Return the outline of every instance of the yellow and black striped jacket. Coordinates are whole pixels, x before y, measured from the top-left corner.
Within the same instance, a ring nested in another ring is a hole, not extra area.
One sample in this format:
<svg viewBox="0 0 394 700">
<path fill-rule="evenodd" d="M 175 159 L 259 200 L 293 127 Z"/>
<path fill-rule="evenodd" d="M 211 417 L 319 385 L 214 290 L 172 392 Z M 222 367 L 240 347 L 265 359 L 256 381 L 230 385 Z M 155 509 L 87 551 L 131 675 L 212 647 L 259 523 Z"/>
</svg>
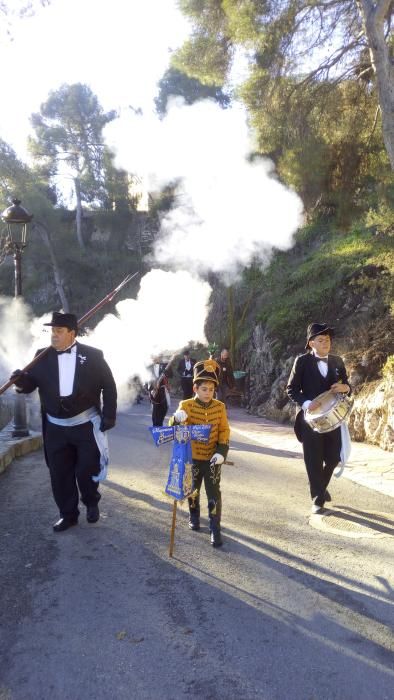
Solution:
<svg viewBox="0 0 394 700">
<path fill-rule="evenodd" d="M 210 424 L 212 426 L 208 443 L 202 443 L 192 440 L 192 454 L 193 460 L 209 461 L 215 452 L 222 454 L 225 460 L 229 449 L 229 444 L 230 430 L 226 410 L 224 403 L 216 399 L 212 399 L 209 404 L 204 404 L 197 397 L 181 401 L 179 405 L 178 410 L 182 409 L 186 412 L 188 417 L 186 423 L 190 425 Z M 173 425 L 176 423 L 173 416 L 169 420 L 169 425 Z"/>
</svg>

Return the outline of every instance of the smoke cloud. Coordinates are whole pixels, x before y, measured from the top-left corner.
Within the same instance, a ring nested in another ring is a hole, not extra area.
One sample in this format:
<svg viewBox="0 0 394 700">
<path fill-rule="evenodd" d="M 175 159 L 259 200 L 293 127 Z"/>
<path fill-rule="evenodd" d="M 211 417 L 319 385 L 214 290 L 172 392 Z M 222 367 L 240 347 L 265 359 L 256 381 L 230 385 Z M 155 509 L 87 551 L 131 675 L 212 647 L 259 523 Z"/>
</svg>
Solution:
<svg viewBox="0 0 394 700">
<path fill-rule="evenodd" d="M 102 349 L 113 374 L 120 393 L 120 404 L 132 399 L 133 389 L 128 380 L 137 375 L 143 383 L 150 378 L 149 368 L 155 356 L 169 357 L 189 344 L 206 342 L 204 326 L 208 311 L 211 288 L 209 284 L 185 271 L 172 272 L 155 269 L 148 273 L 142 279 L 137 299 L 126 299 L 116 303 L 116 314 L 109 313 L 93 330 L 87 329 L 87 335 L 79 337 L 80 342 Z M 32 360 L 36 350 L 50 345 L 50 330 L 42 325 L 51 319 L 51 313 L 35 319 L 28 306 L 20 299 L 0 298 L 0 320 L 2 331 L 0 342 L 0 368 L 2 379 L 6 381 L 13 369 L 22 368 Z"/>
<path fill-rule="evenodd" d="M 172 182 L 178 182 L 175 206 L 162 220 L 161 233 L 155 247 L 154 258 L 157 263 L 176 269 L 190 269 L 202 275 L 210 271 L 217 273 L 228 283 L 234 281 L 242 269 L 258 259 L 263 266 L 268 263 L 274 247 L 282 250 L 291 247 L 294 233 L 302 222 L 302 203 L 298 196 L 280 183 L 275 176 L 273 164 L 267 159 L 250 160 L 249 154 L 254 150 L 244 111 L 239 107 L 223 110 L 214 102 L 205 100 L 188 107 L 177 98 L 171 102 L 167 116 L 161 121 L 157 118 L 127 114 L 107 127 L 106 136 L 116 153 L 118 165 L 132 172 L 143 173 L 150 189 L 157 190 Z"/>
<path fill-rule="evenodd" d="M 211 289 L 210 285 L 185 271 L 172 272 L 154 269 L 142 278 L 137 300 L 127 299 L 116 304 L 117 317 L 109 313 L 82 342 L 102 348 L 113 371 L 117 384 L 121 385 L 134 375 L 138 375 L 144 382 L 151 375 L 147 369 L 155 356 L 164 355 L 168 358 L 190 343 L 206 343 L 204 325 L 206 320 Z"/>
<path fill-rule="evenodd" d="M 22 298 L 16 298 L 0 297 L 0 324 L 2 331 L 0 337 L 0 368 L 1 376 L 6 379 L 12 370 L 23 367 L 32 359 L 34 352 L 40 345 L 41 338 L 41 347 L 48 345 L 49 336 L 43 332 L 42 323 L 50 319 L 48 314 L 42 319 L 35 319 L 30 309 L 24 302 Z"/>
<path fill-rule="evenodd" d="M 102 348 L 119 387 L 127 386 L 131 377 L 138 375 L 143 382 L 149 378 L 149 366 L 156 354 L 170 356 L 190 343 L 206 343 L 204 325 L 208 313 L 211 288 L 202 278 L 209 272 L 215 272 L 227 283 L 233 282 L 244 267 L 257 260 L 263 265 L 268 262 L 274 248 L 285 249 L 292 245 L 293 234 L 302 222 L 302 205 L 297 195 L 284 187 L 275 176 L 272 163 L 262 158 L 251 162 L 248 156 L 254 149 L 245 114 L 240 107 L 222 110 L 214 102 L 206 101 L 189 106 L 177 99 L 172 102 L 166 118 L 161 121 L 154 115 L 139 117 L 129 112 L 107 127 L 106 138 L 117 154 L 117 165 L 146 179 L 148 190 L 157 191 L 170 183 L 177 182 L 175 205 L 162 219 L 160 232 L 154 250 L 154 266 L 164 266 L 168 270 L 154 269 L 143 277 L 137 298 L 118 302 L 115 314 L 109 314 L 80 341 Z M 43 324 L 51 315 L 36 320 L 21 300 L 2 298 L 0 302 L 0 318 L 2 329 L 0 344 L 0 369 L 5 379 L 15 367 L 23 367 L 33 358 L 35 350 L 50 344 L 50 332 L 43 333 Z"/>
</svg>

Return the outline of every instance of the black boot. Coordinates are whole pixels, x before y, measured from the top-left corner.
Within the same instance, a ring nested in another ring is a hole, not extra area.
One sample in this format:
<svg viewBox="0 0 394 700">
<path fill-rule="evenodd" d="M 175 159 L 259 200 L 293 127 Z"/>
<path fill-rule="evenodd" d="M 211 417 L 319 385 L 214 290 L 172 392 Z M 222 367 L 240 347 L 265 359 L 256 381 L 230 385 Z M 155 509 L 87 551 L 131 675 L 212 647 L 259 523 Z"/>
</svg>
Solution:
<svg viewBox="0 0 394 700">
<path fill-rule="evenodd" d="M 198 495 L 196 498 L 188 498 L 189 510 L 189 529 L 196 531 L 200 530 L 200 500 Z"/>
<path fill-rule="evenodd" d="M 210 527 L 210 542 L 213 547 L 219 547 L 223 544 L 221 536 L 220 526 L 221 518 L 221 500 L 215 501 L 213 500 L 208 502 L 209 519 Z"/>
</svg>

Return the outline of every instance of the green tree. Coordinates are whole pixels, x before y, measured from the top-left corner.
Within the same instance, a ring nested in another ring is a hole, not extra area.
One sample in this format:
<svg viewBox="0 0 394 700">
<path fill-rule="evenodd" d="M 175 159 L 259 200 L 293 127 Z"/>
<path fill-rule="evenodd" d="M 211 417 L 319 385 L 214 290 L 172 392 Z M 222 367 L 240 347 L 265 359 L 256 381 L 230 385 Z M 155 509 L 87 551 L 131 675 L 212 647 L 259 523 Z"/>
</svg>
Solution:
<svg viewBox="0 0 394 700">
<path fill-rule="evenodd" d="M 105 186 L 104 157 L 106 150 L 102 134 L 104 126 L 115 118 L 115 111 L 104 112 L 96 97 L 88 86 L 79 83 L 71 85 L 63 85 L 57 90 L 51 92 L 46 102 L 41 106 L 40 113 L 33 114 L 31 119 L 36 138 L 29 138 L 29 148 L 37 164 L 43 167 L 51 178 L 63 173 L 65 168 L 69 171 L 73 182 L 76 201 L 76 224 L 78 241 L 81 248 L 85 247 L 82 229 L 82 202 L 92 202 L 103 197 Z"/>
<path fill-rule="evenodd" d="M 242 49 L 248 57 L 251 77 L 260 98 L 260 105 L 268 110 L 283 78 L 292 78 L 293 86 L 286 97 L 288 105 L 296 93 L 313 86 L 316 98 L 320 89 L 326 90 L 328 81 L 333 86 L 350 79 L 368 80 L 371 89 L 375 89 L 382 116 L 383 138 L 392 169 L 394 169 L 394 68 L 392 51 L 393 41 L 391 22 L 394 10 L 393 0 L 282 0 L 278 2 L 263 0 L 181 0 L 180 7 L 192 22 L 193 30 L 191 37 L 175 55 L 172 65 L 205 83 L 225 85 L 237 49 Z"/>
<path fill-rule="evenodd" d="M 251 80 L 243 88 L 241 93 L 251 116 L 251 121 L 258 135 L 258 151 L 268 155 L 274 160 L 279 175 L 283 181 L 299 193 L 308 212 L 313 215 L 329 211 L 337 216 L 337 220 L 343 223 L 357 212 L 368 209 L 372 186 L 375 191 L 378 182 L 381 187 L 383 173 L 388 173 L 393 178 L 379 129 L 374 128 L 377 107 L 376 97 L 361 80 L 347 80 L 333 86 L 330 82 L 320 83 L 317 100 L 314 85 L 305 86 L 302 92 L 295 92 L 289 102 L 286 97 L 294 90 L 294 82 L 289 78 L 278 79 L 275 93 L 271 97 L 269 110 L 263 109 L 257 83 Z"/>
<path fill-rule="evenodd" d="M 53 206 L 56 202 L 53 191 L 47 182 L 41 180 L 39 174 L 20 161 L 11 147 L 0 139 L 0 211 L 4 210 L 16 196 L 23 198 L 23 205 L 34 215 L 30 228 L 28 254 L 34 249 L 31 255 L 31 270 L 27 279 L 34 277 L 34 273 L 39 275 L 44 274 L 47 267 L 52 271 L 57 294 L 64 310 L 68 310 L 68 302 L 63 283 L 61 271 L 57 261 L 51 238 L 50 231 L 56 230 L 58 226 L 58 215 Z M 6 244 L 7 240 L 6 229 L 2 227 L 0 241 L 0 264 L 4 261 L 9 252 Z M 42 246 L 38 245 L 37 235 L 48 250 L 48 259 L 42 257 Z M 10 286 L 6 284 L 6 288 Z"/>
<path fill-rule="evenodd" d="M 200 80 L 191 77 L 171 66 L 164 74 L 158 84 L 159 92 L 155 99 L 156 111 L 162 118 L 167 110 L 168 101 L 171 96 L 182 96 L 187 104 L 192 104 L 201 99 L 213 98 L 223 109 L 228 106 L 230 102 L 230 96 L 224 92 L 218 85 L 204 85 Z"/>
<path fill-rule="evenodd" d="M 0 139 L 0 195 L 4 204 L 9 200 L 17 196 L 21 192 L 25 191 L 29 178 L 28 169 L 17 157 L 15 152 L 7 143 Z"/>
</svg>

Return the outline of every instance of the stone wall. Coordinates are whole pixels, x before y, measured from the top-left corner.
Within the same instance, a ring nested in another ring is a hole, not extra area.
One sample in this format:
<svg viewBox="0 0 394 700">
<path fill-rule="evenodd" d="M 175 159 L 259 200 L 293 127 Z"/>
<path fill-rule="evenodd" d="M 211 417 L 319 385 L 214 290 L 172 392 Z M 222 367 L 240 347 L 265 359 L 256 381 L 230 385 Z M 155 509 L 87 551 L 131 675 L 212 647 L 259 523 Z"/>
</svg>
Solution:
<svg viewBox="0 0 394 700">
<path fill-rule="evenodd" d="M 390 376 L 382 380 L 375 381 L 364 385 L 355 397 L 353 408 L 349 421 L 349 427 L 351 435 L 354 440 L 368 442 L 377 445 L 386 450 L 394 451 L 394 378 Z"/>
</svg>

